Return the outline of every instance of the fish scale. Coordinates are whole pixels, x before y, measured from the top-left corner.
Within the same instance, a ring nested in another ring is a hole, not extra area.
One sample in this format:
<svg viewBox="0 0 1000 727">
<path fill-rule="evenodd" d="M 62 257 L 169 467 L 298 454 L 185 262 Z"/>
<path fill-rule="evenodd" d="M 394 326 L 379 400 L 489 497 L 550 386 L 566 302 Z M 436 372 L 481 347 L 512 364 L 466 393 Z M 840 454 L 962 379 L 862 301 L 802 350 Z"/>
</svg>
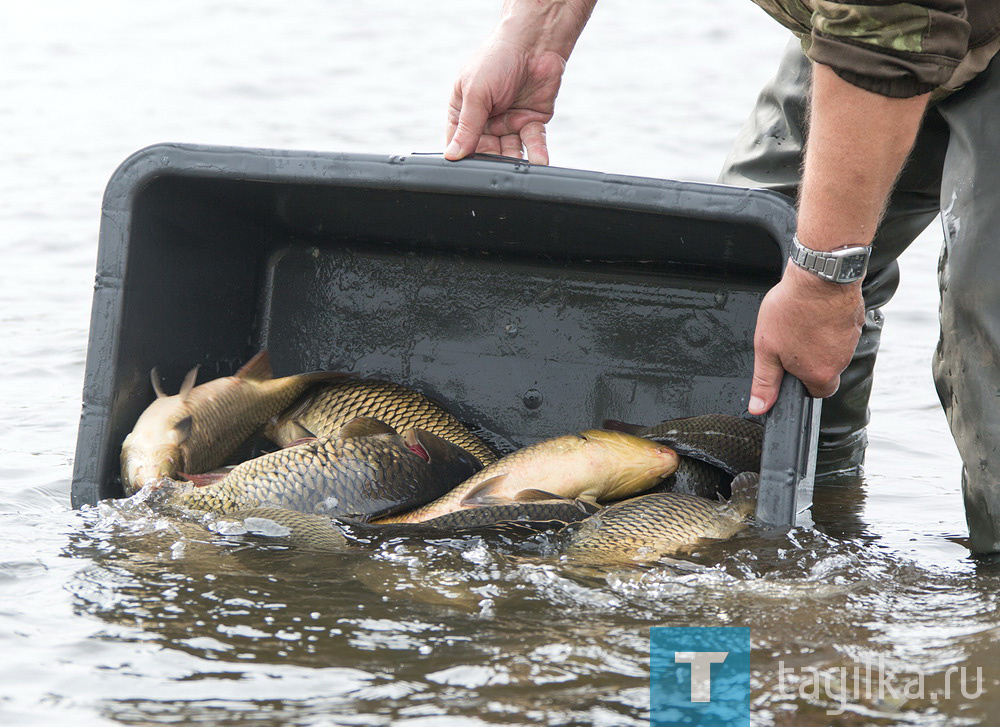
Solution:
<svg viewBox="0 0 1000 727">
<path fill-rule="evenodd" d="M 454 446 L 448 456 L 429 462 L 409 449 L 401 435 L 381 434 L 354 438 L 322 438 L 257 457 L 236 467 L 219 482 L 186 490 L 175 497 L 175 503 L 197 510 L 228 512 L 267 505 L 304 512 L 364 518 L 380 516 L 419 506 L 443 494 L 476 471 L 478 464 L 464 451 Z"/>
<path fill-rule="evenodd" d="M 303 436 L 311 435 L 320 437 L 335 436 L 344 424 L 357 417 L 370 417 L 382 421 L 398 431 L 409 429 L 420 429 L 445 439 L 464 449 L 474 456 L 485 466 L 498 459 L 490 448 L 455 417 L 437 403 L 417 391 L 395 383 L 373 379 L 349 379 L 315 387 L 267 430 L 267 435 L 278 444 L 285 445 Z M 297 430 L 296 424 L 306 431 Z"/>
</svg>

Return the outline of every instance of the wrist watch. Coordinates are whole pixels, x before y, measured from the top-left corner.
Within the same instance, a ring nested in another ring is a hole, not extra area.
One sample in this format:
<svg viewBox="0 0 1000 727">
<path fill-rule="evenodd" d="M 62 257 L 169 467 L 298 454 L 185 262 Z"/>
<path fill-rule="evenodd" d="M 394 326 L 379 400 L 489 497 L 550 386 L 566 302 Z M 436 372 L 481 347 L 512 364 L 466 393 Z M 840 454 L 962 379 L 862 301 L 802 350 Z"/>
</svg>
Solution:
<svg viewBox="0 0 1000 727">
<path fill-rule="evenodd" d="M 805 247 L 795 233 L 792 240 L 792 250 L 789 259 L 800 267 L 827 281 L 840 284 L 847 284 L 859 281 L 865 277 L 871 250 L 869 246 L 852 246 L 830 251 L 818 251 Z"/>
</svg>

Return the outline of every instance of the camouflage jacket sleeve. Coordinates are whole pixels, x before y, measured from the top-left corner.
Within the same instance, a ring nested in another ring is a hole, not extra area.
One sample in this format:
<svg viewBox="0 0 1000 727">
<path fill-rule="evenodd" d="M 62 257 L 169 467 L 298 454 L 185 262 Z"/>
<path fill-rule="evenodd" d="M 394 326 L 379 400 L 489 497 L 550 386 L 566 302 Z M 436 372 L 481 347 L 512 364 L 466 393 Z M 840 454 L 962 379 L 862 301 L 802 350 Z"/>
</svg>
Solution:
<svg viewBox="0 0 1000 727">
<path fill-rule="evenodd" d="M 910 3 L 887 0 L 867 0 L 862 3 L 816 0 L 812 21 L 811 43 L 808 54 L 813 61 L 830 66 L 843 80 L 885 96 L 909 97 L 928 92 L 946 84 L 967 52 L 970 32 L 964 0 L 927 0 Z"/>
<path fill-rule="evenodd" d="M 855 85 L 885 96 L 910 97 L 937 89 L 953 88 L 959 76 L 964 83 L 982 68 L 996 50 L 995 41 L 1000 29 L 1000 4 L 994 0 L 914 0 L 910 3 L 893 0 L 754 0 L 765 10 L 799 35 L 808 58 L 831 67 L 841 78 Z"/>
</svg>

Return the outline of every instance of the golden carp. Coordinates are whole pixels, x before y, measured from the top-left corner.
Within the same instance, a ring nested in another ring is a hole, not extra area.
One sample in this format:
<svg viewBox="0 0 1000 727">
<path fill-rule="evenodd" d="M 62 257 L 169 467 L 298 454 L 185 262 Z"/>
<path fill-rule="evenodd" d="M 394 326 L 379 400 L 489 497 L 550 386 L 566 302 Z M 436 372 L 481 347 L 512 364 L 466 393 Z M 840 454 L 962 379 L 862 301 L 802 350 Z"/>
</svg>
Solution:
<svg viewBox="0 0 1000 727">
<path fill-rule="evenodd" d="M 223 377 L 195 386 L 198 367 L 193 368 L 185 378 L 178 394 L 169 397 L 163 392 L 154 369 L 152 379 L 157 398 L 143 412 L 121 446 L 121 478 L 125 494 L 131 495 L 145 485 L 175 478 L 181 473 L 201 473 L 218 466 L 243 442 L 269 419 L 284 409 L 312 383 L 342 378 L 350 374 L 323 372 L 296 375 L 273 379 L 267 351 L 261 351 L 233 376 Z"/>
<path fill-rule="evenodd" d="M 434 502 L 408 513 L 380 519 L 379 523 L 420 522 L 441 516 L 462 508 L 563 498 L 578 499 L 593 502 L 618 499 L 644 491 L 675 471 L 678 464 L 677 453 L 664 445 L 620 432 L 589 430 L 581 433 L 548 439 L 517 451 L 497 461 Z"/>
</svg>

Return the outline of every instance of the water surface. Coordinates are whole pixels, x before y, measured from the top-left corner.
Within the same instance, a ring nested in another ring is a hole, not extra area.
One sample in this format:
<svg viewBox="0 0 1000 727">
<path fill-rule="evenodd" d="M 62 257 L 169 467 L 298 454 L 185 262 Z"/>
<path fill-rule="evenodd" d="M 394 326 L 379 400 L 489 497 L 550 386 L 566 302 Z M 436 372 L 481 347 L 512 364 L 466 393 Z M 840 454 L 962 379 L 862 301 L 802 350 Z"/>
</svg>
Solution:
<svg viewBox="0 0 1000 727">
<path fill-rule="evenodd" d="M 140 147 L 163 141 L 384 153 L 440 150 L 446 98 L 457 69 L 492 25 L 499 3 L 473 0 L 455 4 L 304 2 L 285 10 L 272 3 L 181 0 L 168 5 L 43 0 L 5 13 L 0 29 L 0 143 L 4 152 L 0 210 L 2 359 L 0 427 L 0 651 L 0 724 L 147 724 L 644 724 L 648 717 L 648 629 L 660 625 L 746 625 L 754 628 L 755 720 L 761 724 L 973 724 L 997 711 L 998 569 L 966 556 L 956 454 L 932 389 L 929 362 L 936 336 L 935 262 L 941 233 L 931 228 L 902 259 L 904 284 L 891 304 L 877 376 L 866 475 L 829 482 L 817 492 L 817 531 L 741 538 L 695 555 L 697 567 L 585 568 L 535 551 L 475 540 L 395 541 L 327 558 L 180 529 L 136 501 L 75 512 L 68 505 L 103 185 L 121 160 Z M 679 179 L 711 180 L 785 42 L 785 32 L 745 0 L 693 4 L 603 0 L 569 67 L 550 134 L 553 162 L 564 166 Z M 865 659 L 895 671 L 895 686 L 925 673 L 925 697 L 860 696 L 836 719 L 837 700 L 779 683 L 779 662 L 801 674 L 812 666 L 832 676 Z M 985 668 L 984 695 L 941 699 L 949 668 Z"/>
</svg>

